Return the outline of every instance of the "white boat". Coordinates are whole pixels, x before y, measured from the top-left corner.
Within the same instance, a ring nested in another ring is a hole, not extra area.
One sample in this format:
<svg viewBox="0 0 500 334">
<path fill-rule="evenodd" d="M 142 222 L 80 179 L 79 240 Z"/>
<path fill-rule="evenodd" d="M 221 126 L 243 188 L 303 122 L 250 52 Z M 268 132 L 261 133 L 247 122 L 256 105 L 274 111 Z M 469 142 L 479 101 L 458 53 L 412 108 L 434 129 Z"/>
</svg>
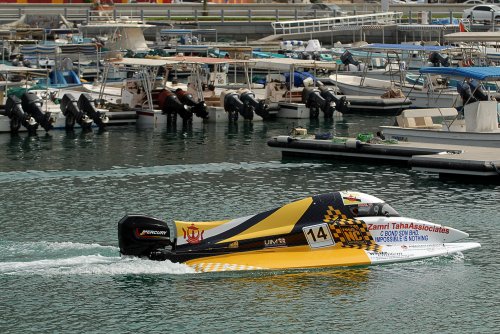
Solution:
<svg viewBox="0 0 500 334">
<path fill-rule="evenodd" d="M 436 108 L 408 110 L 403 111 L 401 115 L 396 118 L 397 126 L 382 126 L 383 134 L 389 139 L 395 139 L 400 141 L 434 143 L 476 146 L 500 147 L 499 113 L 498 115 L 499 103 L 488 94 L 484 96 L 485 92 L 478 88 L 470 92 L 472 96 L 467 99 L 476 100 L 463 106 L 463 115 L 454 108 Z M 500 80 L 500 67 L 470 67 L 448 68 L 431 67 L 421 69 L 420 72 L 426 74 L 437 74 L 486 81 L 493 81 Z M 442 121 L 434 123 L 437 117 Z"/>
<path fill-rule="evenodd" d="M 375 54 L 380 55 L 386 53 L 388 61 L 397 62 L 389 65 L 389 70 L 369 70 L 365 68 L 352 72 L 339 72 L 329 76 L 330 80 L 336 84 L 345 95 L 381 96 L 388 91 L 394 89 L 400 89 L 402 93 L 410 99 L 413 107 L 418 108 L 447 107 L 453 104 L 459 94 L 454 89 L 450 89 L 445 81 L 438 77 L 429 78 L 424 85 L 406 83 L 406 71 L 415 64 L 420 68 L 424 64 L 431 64 L 430 59 L 437 65 L 449 66 L 448 58 L 440 55 L 444 52 L 452 52 L 457 47 L 443 46 L 425 46 L 406 44 L 370 44 L 355 49 L 366 52 L 366 60 L 370 61 Z M 345 64 L 350 63 L 348 55 L 341 57 Z M 438 91 L 440 94 L 431 94 Z M 390 66 L 396 66 L 393 70 Z"/>
<path fill-rule="evenodd" d="M 114 51 L 117 50 L 147 51 L 149 50 L 144 34 L 144 30 L 155 27 L 154 25 L 148 25 L 141 21 L 133 21 L 127 17 L 121 17 L 116 20 L 96 21 L 91 21 L 87 24 L 79 27 L 82 32 L 85 36 L 97 37 L 98 41 L 104 44 L 105 49 Z"/>
</svg>

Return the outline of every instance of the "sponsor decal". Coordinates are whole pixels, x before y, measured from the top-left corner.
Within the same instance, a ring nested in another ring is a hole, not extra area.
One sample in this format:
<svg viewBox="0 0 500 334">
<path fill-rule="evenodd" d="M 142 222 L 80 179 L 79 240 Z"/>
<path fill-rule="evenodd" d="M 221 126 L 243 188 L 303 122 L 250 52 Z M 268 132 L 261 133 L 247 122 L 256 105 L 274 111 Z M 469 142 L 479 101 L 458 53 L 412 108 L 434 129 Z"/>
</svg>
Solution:
<svg viewBox="0 0 500 334">
<path fill-rule="evenodd" d="M 441 226 L 434 226 L 422 224 L 414 223 L 391 223 L 392 227 L 392 229 L 403 229 L 416 230 L 433 232 L 438 233 L 449 234 L 449 229 Z"/>
<path fill-rule="evenodd" d="M 352 219 L 341 219 L 329 224 L 334 240 L 344 247 L 348 247 L 369 250 L 379 252 L 381 247 L 374 242 L 373 238 L 364 221 Z"/>
<path fill-rule="evenodd" d="M 389 223 L 385 224 L 368 224 L 368 228 L 370 231 L 377 230 L 387 230 L 391 227 L 389 227 Z"/>
<path fill-rule="evenodd" d="M 231 243 L 228 245 L 228 248 L 235 249 L 233 248 L 238 248 L 239 246 L 239 242 L 237 241 L 235 241 Z"/>
<path fill-rule="evenodd" d="M 186 229 L 182 228 L 183 232 L 184 239 L 190 244 L 198 244 L 203 240 L 203 236 L 204 230 L 201 230 L 193 224 L 192 224 Z"/>
<path fill-rule="evenodd" d="M 345 240 L 345 244 L 349 245 L 350 244 L 357 244 L 364 241 L 363 234 L 360 230 L 359 226 L 352 224 L 354 225 L 340 226 L 338 230 L 340 231 Z"/>
<path fill-rule="evenodd" d="M 380 230 L 380 236 L 375 236 L 374 238 L 376 242 L 384 242 L 389 243 L 393 242 L 420 241 L 428 241 L 430 236 L 423 234 L 425 235 L 420 235 L 418 230 Z"/>
<path fill-rule="evenodd" d="M 277 239 L 272 239 L 264 240 L 264 246 L 265 248 L 278 247 L 286 247 L 286 242 L 285 238 L 275 238 Z"/>
<path fill-rule="evenodd" d="M 136 230 L 136 234 L 138 237 L 145 238 L 168 238 L 168 231 L 164 230 L 145 230 L 147 229 L 142 230 L 138 228 Z"/>
<path fill-rule="evenodd" d="M 390 252 L 380 251 L 382 252 L 367 251 L 370 258 L 385 259 L 403 259 L 408 258 L 411 256 L 409 254 L 405 254 L 400 252 Z"/>
</svg>

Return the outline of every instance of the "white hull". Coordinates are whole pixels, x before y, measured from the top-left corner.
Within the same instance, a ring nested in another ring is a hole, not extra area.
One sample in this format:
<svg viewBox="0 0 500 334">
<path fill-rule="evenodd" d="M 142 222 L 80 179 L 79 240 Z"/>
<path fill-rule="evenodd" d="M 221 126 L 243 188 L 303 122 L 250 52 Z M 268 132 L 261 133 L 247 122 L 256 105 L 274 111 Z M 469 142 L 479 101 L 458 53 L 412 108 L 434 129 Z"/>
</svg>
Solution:
<svg viewBox="0 0 500 334">
<path fill-rule="evenodd" d="M 143 127 L 150 127 L 154 128 L 167 125 L 168 120 L 167 115 L 163 114 L 160 110 L 155 110 L 151 111 L 142 111 L 138 112 L 138 117 L 137 122 L 138 126 Z M 209 107 L 208 110 L 209 116 L 207 120 L 194 116 L 192 124 L 211 123 L 228 122 L 228 117 L 227 113 L 223 108 L 219 107 Z M 259 122 L 263 120 L 261 116 L 254 115 L 252 122 Z M 176 120 L 176 125 L 182 125 L 182 118 L 178 116 Z M 238 122 L 244 122 L 246 121 L 243 117 L 239 116 L 238 118 Z"/>
<path fill-rule="evenodd" d="M 381 126 L 386 139 L 394 139 L 405 142 L 411 142 L 434 143 L 456 145 L 478 146 L 489 147 L 500 147 L 500 130 L 496 132 L 465 132 L 424 129 L 408 128 L 404 128 L 393 126 Z"/>
<path fill-rule="evenodd" d="M 329 77 L 341 90 L 346 95 L 357 95 L 380 96 L 387 92 L 391 87 L 391 82 L 387 80 L 381 80 L 369 78 L 365 78 L 362 86 L 362 77 L 350 75 L 333 75 Z M 439 94 L 432 94 L 420 87 L 407 86 L 401 87 L 396 85 L 395 88 L 400 88 L 403 94 L 409 98 L 412 103 L 411 107 L 416 108 L 433 108 L 438 107 L 443 108 L 455 105 L 455 101 L 459 96 L 457 92 L 453 90 L 444 90 Z"/>
<path fill-rule="evenodd" d="M 409 261 L 428 258 L 432 257 L 449 255 L 460 252 L 480 247 L 479 243 L 470 242 L 466 243 L 448 243 L 424 245 L 413 245 L 383 246 L 381 252 L 365 251 L 370 259 L 371 264 L 379 264 L 400 262 Z"/>
</svg>

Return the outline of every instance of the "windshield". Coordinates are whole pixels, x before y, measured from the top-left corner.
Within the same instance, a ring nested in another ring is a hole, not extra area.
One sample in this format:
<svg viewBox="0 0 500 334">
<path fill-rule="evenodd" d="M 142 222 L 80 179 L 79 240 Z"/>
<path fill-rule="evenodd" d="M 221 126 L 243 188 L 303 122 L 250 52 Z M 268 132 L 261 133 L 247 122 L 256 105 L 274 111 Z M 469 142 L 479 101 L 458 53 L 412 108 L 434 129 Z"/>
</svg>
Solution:
<svg viewBox="0 0 500 334">
<path fill-rule="evenodd" d="M 377 216 L 396 217 L 400 216 L 396 210 L 386 203 L 383 202 L 379 203 L 361 203 L 358 205 L 350 207 L 350 210 L 354 217 L 366 217 Z"/>
</svg>

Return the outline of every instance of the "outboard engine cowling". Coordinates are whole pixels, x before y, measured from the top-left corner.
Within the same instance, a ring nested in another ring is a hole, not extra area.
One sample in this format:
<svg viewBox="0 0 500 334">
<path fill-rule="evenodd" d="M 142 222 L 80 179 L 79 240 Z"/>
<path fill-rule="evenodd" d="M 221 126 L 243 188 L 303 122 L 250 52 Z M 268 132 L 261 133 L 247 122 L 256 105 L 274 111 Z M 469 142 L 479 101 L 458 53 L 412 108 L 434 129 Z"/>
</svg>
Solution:
<svg viewBox="0 0 500 334">
<path fill-rule="evenodd" d="M 352 54 L 347 50 L 340 56 L 340 59 L 344 65 L 349 65 L 351 64 L 357 66 L 361 63 L 360 62 L 354 59 Z"/>
<path fill-rule="evenodd" d="M 443 57 L 440 53 L 436 52 L 432 52 L 429 56 L 429 61 L 436 67 L 440 66 L 440 65 L 444 67 L 449 67 L 450 65 L 450 63 L 448 57 Z"/>
<path fill-rule="evenodd" d="M 158 97 L 158 101 L 160 109 L 161 109 L 163 114 L 167 114 L 168 119 L 167 120 L 168 123 L 176 119 L 177 114 L 182 118 L 184 122 L 192 120 L 192 113 L 188 106 L 184 105 L 179 99 L 176 94 L 169 90 L 165 89 L 160 92 Z"/>
<path fill-rule="evenodd" d="M 42 99 L 33 93 L 27 92 L 23 94 L 21 99 L 22 103 L 22 107 L 24 111 L 34 118 L 36 122 L 42 126 L 46 131 L 53 129 L 53 126 L 51 118 L 49 114 L 42 111 L 43 102 Z"/>
<path fill-rule="evenodd" d="M 15 95 L 9 95 L 6 102 L 4 115 L 10 118 L 10 128 L 12 133 L 16 133 L 19 129 L 21 125 L 27 129 L 30 134 L 34 134 L 38 128 L 38 124 L 35 119 L 28 114 L 23 111 L 22 105 L 22 101 Z"/>
<path fill-rule="evenodd" d="M 101 129 L 105 128 L 106 124 L 109 120 L 106 113 L 99 111 L 96 107 L 96 101 L 91 95 L 87 93 L 82 93 L 79 98 L 77 105 L 80 110 L 84 113 L 91 119 L 92 119 L 97 126 Z"/>
<path fill-rule="evenodd" d="M 118 237 L 120 253 L 124 255 L 129 255 L 141 257 L 147 257 L 154 260 L 165 260 L 161 255 L 168 251 L 164 248 L 172 245 L 170 238 L 170 231 L 167 223 L 156 218 L 140 215 L 127 215 L 120 220 L 118 224 Z"/>
<path fill-rule="evenodd" d="M 240 100 L 244 103 L 245 109 L 247 109 L 246 113 L 253 112 L 264 119 L 268 119 L 270 117 L 269 112 L 269 107 L 264 100 L 259 101 L 255 98 L 255 94 L 251 91 L 247 90 L 242 92 L 240 96 Z"/>
<path fill-rule="evenodd" d="M 469 83 L 470 89 L 474 97 L 479 101 L 488 101 L 489 99 L 488 94 L 483 90 L 480 82 L 474 79 L 472 79 Z"/>
<path fill-rule="evenodd" d="M 253 120 L 253 110 L 245 109 L 245 104 L 241 101 L 238 93 L 234 91 L 228 91 L 224 96 L 224 108 L 228 113 L 229 121 L 237 121 L 238 117 L 238 114 L 241 114 L 245 120 Z"/>
<path fill-rule="evenodd" d="M 346 113 L 349 107 L 349 104 L 345 96 L 339 97 L 336 95 L 334 89 L 330 87 L 324 86 L 319 86 L 320 93 L 322 97 L 326 100 L 329 105 L 332 106 L 334 105 L 336 110 L 342 113 Z M 332 110 L 332 114 L 333 116 L 333 112 Z"/>
<path fill-rule="evenodd" d="M 302 92 L 302 101 L 310 110 L 310 118 L 318 118 L 321 109 L 324 113 L 325 118 L 331 118 L 333 115 L 334 109 L 329 102 L 322 97 L 319 89 L 315 87 L 305 87 Z"/>
<path fill-rule="evenodd" d="M 61 100 L 60 108 L 62 112 L 65 117 L 65 127 L 67 130 L 71 130 L 74 128 L 75 122 L 81 126 L 84 131 L 90 130 L 92 124 L 92 120 L 83 112 L 79 108 L 77 104 L 77 100 L 72 94 L 66 93 Z"/>
<path fill-rule="evenodd" d="M 205 119 L 208 119 L 208 115 L 207 106 L 205 102 L 206 101 L 195 102 L 193 95 L 184 90 L 180 88 L 178 88 L 175 92 L 176 95 L 180 101 L 182 103 L 190 107 L 192 112 L 198 117 Z"/>
<path fill-rule="evenodd" d="M 471 103 L 478 101 L 477 100 L 472 93 L 470 85 L 467 82 L 457 83 L 457 91 L 461 97 L 464 105 Z"/>
</svg>

